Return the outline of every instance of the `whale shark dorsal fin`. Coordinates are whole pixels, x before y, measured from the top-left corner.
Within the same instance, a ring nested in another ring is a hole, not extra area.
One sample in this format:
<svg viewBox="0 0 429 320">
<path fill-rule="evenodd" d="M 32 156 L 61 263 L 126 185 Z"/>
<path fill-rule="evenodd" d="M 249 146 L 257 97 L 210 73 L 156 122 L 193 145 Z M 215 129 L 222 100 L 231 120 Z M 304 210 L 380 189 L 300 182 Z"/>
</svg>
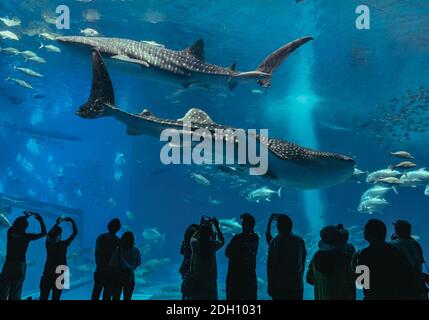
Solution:
<svg viewBox="0 0 429 320">
<path fill-rule="evenodd" d="M 236 71 L 236 67 L 237 63 L 235 61 L 229 68 L 230 70 L 235 71 Z"/>
<path fill-rule="evenodd" d="M 199 59 L 200 60 L 204 60 L 204 43 L 203 39 L 199 39 L 191 46 L 184 50 L 186 53 L 191 55 Z"/>
<path fill-rule="evenodd" d="M 179 119 L 180 122 L 180 120 L 184 122 L 187 121 L 195 123 L 204 124 L 216 124 L 210 117 L 207 113 L 201 110 L 196 108 L 192 108 L 187 112 L 183 118 Z"/>
</svg>

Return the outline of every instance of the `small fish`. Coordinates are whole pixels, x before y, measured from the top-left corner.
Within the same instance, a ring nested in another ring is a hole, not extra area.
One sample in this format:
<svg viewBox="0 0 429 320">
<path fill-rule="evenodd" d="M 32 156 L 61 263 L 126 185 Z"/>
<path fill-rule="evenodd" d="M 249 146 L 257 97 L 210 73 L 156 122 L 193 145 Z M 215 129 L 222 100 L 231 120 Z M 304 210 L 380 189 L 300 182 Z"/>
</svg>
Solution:
<svg viewBox="0 0 429 320">
<path fill-rule="evenodd" d="M 8 219 L 4 214 L 0 214 L 0 229 L 5 229 L 10 227 L 11 225 L 10 221 Z"/>
<path fill-rule="evenodd" d="M 81 34 L 85 35 L 83 36 L 92 37 L 96 37 L 100 35 L 99 32 L 94 29 L 90 28 L 85 28 L 87 29 L 79 29 Z"/>
<path fill-rule="evenodd" d="M 269 188 L 264 186 L 264 187 L 252 191 L 247 195 L 246 199 L 249 201 L 255 201 L 258 203 L 263 200 L 270 202 L 272 196 L 277 195 L 280 199 L 281 197 L 281 192 L 282 188 L 280 188 L 276 191 L 272 190 Z"/>
<path fill-rule="evenodd" d="M 260 95 L 264 94 L 264 91 L 258 89 L 254 89 L 250 92 L 256 95 Z"/>
<path fill-rule="evenodd" d="M 20 26 L 21 24 L 21 20 L 18 18 L 15 17 L 11 19 L 7 18 L 0 18 L 0 22 L 1 21 L 8 27 L 13 27 Z"/>
<path fill-rule="evenodd" d="M 47 51 L 57 53 L 61 53 L 61 49 L 53 45 L 44 45 L 42 42 L 39 48 L 40 49 L 45 48 Z"/>
<path fill-rule="evenodd" d="M 135 220 L 135 217 L 134 213 L 128 210 L 126 212 L 127 219 L 133 221 Z"/>
<path fill-rule="evenodd" d="M 23 68 L 14 66 L 14 70 L 15 69 L 22 72 L 23 73 L 33 77 L 37 77 L 42 78 L 43 76 L 43 75 L 37 72 L 27 68 Z"/>
<path fill-rule="evenodd" d="M 34 62 L 41 64 L 45 64 L 47 61 L 44 59 L 38 56 L 34 56 L 36 57 L 32 57 L 27 60 Z"/>
<path fill-rule="evenodd" d="M 142 236 L 147 240 L 151 242 L 155 242 L 156 243 L 160 241 L 160 240 L 163 241 L 165 240 L 165 233 L 163 234 L 160 233 L 157 228 L 147 228 L 142 232 Z"/>
<path fill-rule="evenodd" d="M 368 175 L 366 181 L 368 183 L 374 183 L 378 180 L 383 178 L 392 177 L 397 177 L 401 175 L 402 174 L 401 172 L 397 170 L 393 170 L 389 168 L 388 169 L 384 169 L 376 171 L 373 172 Z"/>
<path fill-rule="evenodd" d="M 192 172 L 190 176 L 193 181 L 200 185 L 208 187 L 206 186 L 209 186 L 211 184 L 209 180 L 203 176 L 199 174 L 193 173 Z"/>
<path fill-rule="evenodd" d="M 22 87 L 29 89 L 33 89 L 32 85 L 27 82 L 23 80 L 11 78 L 7 78 L 6 80 L 9 80 L 17 84 Z"/>
<path fill-rule="evenodd" d="M 377 180 L 376 183 L 377 184 L 397 185 L 400 185 L 402 183 L 399 178 L 393 177 L 385 177 L 387 178 L 382 178 Z"/>
<path fill-rule="evenodd" d="M 405 173 L 404 175 L 400 177 L 401 185 L 401 186 L 406 187 L 411 187 L 415 188 L 420 185 L 421 185 L 423 181 L 415 178 L 409 178 Z"/>
<path fill-rule="evenodd" d="M 20 51 L 18 49 L 10 47 L 6 48 L 0 48 L 0 52 L 5 52 L 3 53 L 9 54 L 16 55 L 20 53 Z"/>
<path fill-rule="evenodd" d="M 220 219 L 219 222 L 220 227 L 222 231 L 222 232 L 227 233 L 235 234 L 241 232 L 242 228 L 242 225 L 235 219 L 237 218 L 232 218 L 230 219 Z"/>
<path fill-rule="evenodd" d="M 213 205 L 221 205 L 222 203 L 221 201 L 214 199 L 210 196 L 209 199 L 209 203 Z"/>
<path fill-rule="evenodd" d="M 44 32 L 39 34 L 39 37 L 41 37 L 47 40 L 54 41 L 56 40 L 57 36 L 53 34 L 46 32 Z"/>
<path fill-rule="evenodd" d="M 107 202 L 108 207 L 114 209 L 112 208 L 116 208 L 117 204 L 116 200 L 112 198 L 109 198 Z"/>
<path fill-rule="evenodd" d="M 394 169 L 408 169 L 413 168 L 417 166 L 415 163 L 409 161 L 405 161 L 398 164 L 390 166 L 389 168 L 393 170 Z"/>
<path fill-rule="evenodd" d="M 26 50 L 19 53 L 19 54 L 23 56 L 27 59 L 34 57 L 37 57 L 37 54 L 32 51 L 28 50 Z"/>
<path fill-rule="evenodd" d="M 395 152 L 389 152 L 390 156 L 395 156 L 401 158 L 410 159 L 414 159 L 414 158 L 409 152 L 403 151 L 399 151 Z"/>
<path fill-rule="evenodd" d="M 14 33 L 10 31 L 6 30 L 7 31 L 0 31 L 0 36 L 1 38 L 6 40 L 7 39 L 11 40 L 18 41 L 20 40 L 18 36 Z"/>
<path fill-rule="evenodd" d="M 424 195 L 429 197 L 429 184 L 428 184 L 425 189 L 424 194 Z"/>
</svg>

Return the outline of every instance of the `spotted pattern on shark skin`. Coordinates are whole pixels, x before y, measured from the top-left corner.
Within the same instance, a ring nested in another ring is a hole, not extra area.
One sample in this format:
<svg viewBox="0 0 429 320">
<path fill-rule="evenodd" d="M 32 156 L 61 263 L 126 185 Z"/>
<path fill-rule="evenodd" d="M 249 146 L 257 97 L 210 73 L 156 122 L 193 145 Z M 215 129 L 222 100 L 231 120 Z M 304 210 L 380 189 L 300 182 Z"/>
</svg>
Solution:
<svg viewBox="0 0 429 320">
<path fill-rule="evenodd" d="M 127 39 L 97 37 L 65 36 L 67 37 L 58 37 L 57 40 L 61 42 L 78 43 L 90 46 L 112 57 L 120 56 L 143 61 L 150 65 L 169 72 L 186 77 L 191 77 L 191 72 L 229 76 L 234 72 L 228 68 L 223 68 L 212 64 L 208 64 L 203 60 L 192 54 L 192 51 L 187 49 L 180 51 L 176 51 L 153 45 L 146 42 L 140 42 Z"/>
</svg>

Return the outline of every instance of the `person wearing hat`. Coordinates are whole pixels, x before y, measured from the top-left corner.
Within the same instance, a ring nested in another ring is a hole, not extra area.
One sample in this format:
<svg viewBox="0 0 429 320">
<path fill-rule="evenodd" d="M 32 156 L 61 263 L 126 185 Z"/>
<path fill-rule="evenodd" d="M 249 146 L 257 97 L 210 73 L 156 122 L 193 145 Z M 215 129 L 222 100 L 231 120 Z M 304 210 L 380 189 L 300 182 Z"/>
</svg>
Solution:
<svg viewBox="0 0 429 320">
<path fill-rule="evenodd" d="M 21 300 L 22 289 L 26 274 L 26 255 L 30 241 L 34 241 L 46 236 L 46 227 L 42 217 L 38 213 L 24 212 L 24 215 L 17 218 L 7 232 L 7 253 L 6 258 L 0 277 L 0 300 Z M 39 234 L 27 233 L 26 231 L 29 225 L 28 219 L 32 216 L 39 222 L 41 230 Z"/>
<path fill-rule="evenodd" d="M 355 294 L 353 285 L 354 281 L 354 275 L 351 266 L 351 257 L 345 250 L 344 236 L 338 227 L 334 226 L 327 226 L 321 230 L 320 235 L 321 239 L 318 244 L 319 248 L 311 260 L 307 273 L 306 279 L 308 283 L 314 286 L 314 294 L 316 300 L 351 300 L 355 299 Z"/>
<path fill-rule="evenodd" d="M 391 244 L 401 251 L 405 256 L 415 272 L 416 278 L 416 286 L 421 287 L 421 299 L 427 299 L 427 294 L 423 276 L 422 272 L 423 272 L 424 257 L 422 248 L 418 242 L 411 236 L 411 232 L 412 226 L 408 221 L 402 220 L 397 220 L 394 224 L 394 233 L 391 238 L 392 238 Z"/>
<path fill-rule="evenodd" d="M 58 288 L 56 283 L 58 278 L 61 274 L 56 272 L 59 266 L 67 266 L 67 251 L 69 246 L 76 237 L 78 233 L 77 225 L 73 219 L 69 218 L 58 218 L 56 223 L 48 233 L 46 240 L 46 246 L 47 256 L 43 272 L 40 283 L 40 300 L 48 300 L 51 292 L 52 292 L 52 300 L 60 300 L 62 292 L 62 288 Z M 59 225 L 63 222 L 70 222 L 72 226 L 72 233 L 66 240 L 62 240 L 62 229 Z"/>
<path fill-rule="evenodd" d="M 242 231 L 240 234 L 234 235 L 227 247 L 225 253 L 226 257 L 229 259 L 226 283 L 226 290 L 227 300 L 257 300 L 257 294 L 256 259 L 259 241 L 259 237 L 254 231 L 255 223 L 255 219 L 250 213 L 245 213 L 240 216 L 242 223 Z"/>
</svg>

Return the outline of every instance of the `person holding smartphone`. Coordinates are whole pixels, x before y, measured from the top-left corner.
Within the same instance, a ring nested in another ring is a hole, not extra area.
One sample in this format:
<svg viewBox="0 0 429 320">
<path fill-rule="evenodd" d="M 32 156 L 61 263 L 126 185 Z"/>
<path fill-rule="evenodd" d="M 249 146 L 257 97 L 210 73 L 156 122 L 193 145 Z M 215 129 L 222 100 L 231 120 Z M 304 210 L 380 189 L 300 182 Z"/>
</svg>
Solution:
<svg viewBox="0 0 429 320">
<path fill-rule="evenodd" d="M 192 251 L 190 267 L 190 279 L 191 283 L 190 300 L 218 300 L 217 277 L 217 268 L 216 253 L 224 244 L 224 238 L 219 225 L 219 221 L 215 218 L 210 218 L 203 216 L 198 230 L 193 235 L 191 239 L 191 247 Z"/>
<path fill-rule="evenodd" d="M 44 237 L 47 233 L 46 227 L 42 217 L 38 213 L 24 212 L 24 215 L 17 218 L 7 232 L 7 253 L 6 258 L 0 277 L 0 300 L 21 300 L 22 289 L 26 273 L 26 255 L 28 248 L 30 242 Z M 28 219 L 33 216 L 37 222 L 38 221 L 41 230 L 40 233 L 35 234 L 26 232 L 29 224 Z"/>
</svg>

